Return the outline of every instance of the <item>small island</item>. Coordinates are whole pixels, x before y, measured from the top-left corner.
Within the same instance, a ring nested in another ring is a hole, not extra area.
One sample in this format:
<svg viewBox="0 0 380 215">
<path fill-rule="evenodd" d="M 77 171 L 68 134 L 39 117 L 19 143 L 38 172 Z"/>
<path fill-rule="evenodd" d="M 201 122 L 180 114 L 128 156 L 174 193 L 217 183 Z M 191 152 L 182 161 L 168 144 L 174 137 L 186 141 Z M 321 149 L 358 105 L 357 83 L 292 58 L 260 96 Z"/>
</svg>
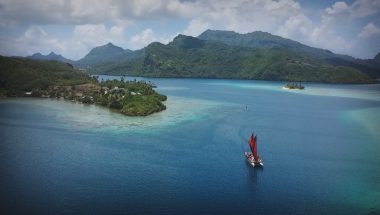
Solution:
<svg viewBox="0 0 380 215">
<path fill-rule="evenodd" d="M 93 82 L 84 84 L 68 86 L 52 86 L 45 90 L 39 89 L 34 89 L 26 94 L 33 97 L 52 98 L 62 98 L 66 100 L 75 101 L 87 104 L 95 104 L 111 108 L 118 111 L 123 114 L 130 116 L 146 116 L 166 109 L 166 106 L 161 102 L 166 101 L 167 97 L 164 95 L 159 94 L 153 89 L 154 85 L 149 82 L 132 80 L 134 81 L 114 80 L 109 80 L 98 82 L 94 76 Z"/>
<path fill-rule="evenodd" d="M 75 69 L 70 64 L 54 61 L 40 61 L 18 58 L 0 57 L 0 76 L 2 81 L 0 83 L 0 97 L 4 98 L 11 97 L 27 97 L 50 98 L 61 98 L 86 104 L 94 104 L 104 106 L 110 108 L 128 116 L 146 116 L 167 109 L 163 102 L 167 100 L 167 97 L 158 93 L 153 89 L 157 86 L 150 82 L 133 80 L 111 80 L 99 81 L 97 76 L 91 76 Z"/>
<path fill-rule="evenodd" d="M 282 88 L 292 90 L 294 89 L 303 90 L 306 88 L 300 83 L 298 84 L 296 83 L 288 83 Z"/>
</svg>

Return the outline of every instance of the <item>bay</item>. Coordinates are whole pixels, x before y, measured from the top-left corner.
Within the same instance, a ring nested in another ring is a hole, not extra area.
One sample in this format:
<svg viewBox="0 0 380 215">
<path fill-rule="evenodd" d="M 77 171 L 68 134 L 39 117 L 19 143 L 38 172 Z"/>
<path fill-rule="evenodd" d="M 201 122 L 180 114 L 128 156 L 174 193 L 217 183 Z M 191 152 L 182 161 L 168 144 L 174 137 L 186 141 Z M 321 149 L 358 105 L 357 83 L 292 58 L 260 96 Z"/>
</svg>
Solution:
<svg viewBox="0 0 380 215">
<path fill-rule="evenodd" d="M 305 91 L 291 91 L 282 89 L 284 82 L 195 79 L 142 79 L 155 83 L 159 92 L 168 95 L 167 110 L 147 117 L 127 117 L 103 107 L 53 99 L 40 99 L 20 98 L 0 100 L 0 193 L 2 214 L 244 214 L 380 214 L 380 134 L 380 85 L 342 85 L 306 84 Z M 247 164 L 243 155 L 248 149 L 247 141 L 252 130 L 259 135 L 259 153 L 264 160 L 264 169 L 255 169 Z M 104 79 L 121 78 L 108 76 L 100 76 Z"/>
</svg>

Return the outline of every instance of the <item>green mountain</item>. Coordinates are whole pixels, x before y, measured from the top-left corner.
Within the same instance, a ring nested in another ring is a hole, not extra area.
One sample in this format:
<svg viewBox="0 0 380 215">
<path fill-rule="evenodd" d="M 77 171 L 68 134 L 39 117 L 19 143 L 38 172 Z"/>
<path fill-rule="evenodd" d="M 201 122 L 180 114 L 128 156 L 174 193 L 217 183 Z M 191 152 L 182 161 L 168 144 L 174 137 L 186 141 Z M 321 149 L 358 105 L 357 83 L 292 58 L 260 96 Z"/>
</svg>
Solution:
<svg viewBox="0 0 380 215">
<path fill-rule="evenodd" d="M 158 93 L 153 89 L 154 85 L 150 82 L 140 81 L 109 80 L 100 82 L 95 78 L 91 77 L 87 74 L 74 69 L 72 65 L 54 60 L 50 61 L 46 60 L 36 60 L 24 58 L 10 57 L 6 57 L 0 56 L 0 98 L 16 96 L 48 97 L 53 98 L 62 98 L 74 101 L 78 101 L 88 104 L 96 104 L 108 107 L 129 116 L 146 116 L 166 109 L 166 107 L 162 102 L 168 98 Z"/>
<path fill-rule="evenodd" d="M 207 30 L 199 35 L 198 38 L 204 40 L 221 42 L 229 45 L 234 46 L 256 48 L 283 48 L 291 50 L 300 53 L 309 55 L 314 57 L 323 58 L 335 56 L 335 54 L 328 50 L 321 49 L 308 46 L 301 43 L 265 32 L 260 31 L 256 31 L 251 33 L 241 34 L 231 31 Z"/>
<path fill-rule="evenodd" d="M 84 83 L 89 81 L 90 77 L 88 75 L 74 69 L 71 64 L 55 61 L 45 61 L 22 58 L 0 56 L 0 90 L 3 94 L 5 90 L 7 95 L 17 95 L 26 91 L 29 91 L 36 88 L 45 89 L 49 86 L 54 85 L 71 85 Z"/>
<path fill-rule="evenodd" d="M 180 77 L 213 78 L 253 79 L 266 80 L 299 81 L 307 81 L 331 83 L 374 83 L 375 81 L 368 76 L 357 69 L 343 66 L 336 66 L 328 64 L 322 59 L 301 53 L 293 49 L 277 45 L 269 45 L 267 44 L 263 47 L 248 47 L 233 45 L 220 41 L 199 39 L 199 38 L 182 35 L 178 35 L 172 42 L 167 45 L 156 42 L 152 43 L 145 48 L 142 56 L 119 63 L 103 67 L 101 74 L 146 76 L 153 77 Z"/>
<path fill-rule="evenodd" d="M 373 59 L 358 59 L 345 55 L 336 54 L 328 50 L 311 47 L 295 41 L 260 31 L 245 34 L 241 34 L 231 31 L 207 30 L 197 37 L 192 37 L 180 35 L 167 45 L 155 42 L 140 50 L 133 51 L 116 46 L 111 43 L 94 48 L 83 58 L 77 61 L 71 61 L 53 53 L 45 56 L 38 53 L 28 57 L 33 59 L 46 60 L 55 60 L 72 63 L 76 68 L 81 68 L 92 74 L 128 75 L 162 77 L 185 77 L 255 79 L 293 81 L 308 81 L 332 83 L 371 83 L 380 78 L 380 53 Z"/>
<path fill-rule="evenodd" d="M 109 64 L 115 62 L 119 62 L 133 58 L 134 56 L 139 54 L 139 52 L 137 51 L 133 51 L 116 46 L 111 43 L 108 43 L 108 44 L 94 48 L 84 57 L 81 59 L 73 63 L 76 67 L 81 68 L 91 69 L 99 65 L 104 64 Z"/>
<path fill-rule="evenodd" d="M 338 54 L 336 54 L 328 50 L 308 46 L 301 43 L 265 32 L 257 31 L 251 33 L 241 34 L 231 31 L 209 30 L 208 29 L 197 37 L 204 40 L 221 42 L 232 46 L 258 48 L 284 48 L 300 55 L 303 55 L 314 58 L 321 59 L 326 63 L 335 66 L 351 67 L 361 71 L 372 78 L 380 78 L 380 66 L 371 60 L 366 60 L 356 59 L 350 56 Z"/>
</svg>

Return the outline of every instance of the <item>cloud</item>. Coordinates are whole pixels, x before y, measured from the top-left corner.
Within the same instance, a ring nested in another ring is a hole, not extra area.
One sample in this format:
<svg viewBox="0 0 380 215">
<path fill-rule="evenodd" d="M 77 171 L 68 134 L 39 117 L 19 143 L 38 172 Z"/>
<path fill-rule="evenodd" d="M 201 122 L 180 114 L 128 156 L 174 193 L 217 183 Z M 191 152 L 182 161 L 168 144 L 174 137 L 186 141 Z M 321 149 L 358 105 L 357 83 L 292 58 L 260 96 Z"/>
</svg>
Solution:
<svg viewBox="0 0 380 215">
<path fill-rule="evenodd" d="M 73 33 L 73 40 L 77 41 L 88 47 L 94 47 L 95 45 L 104 44 L 110 42 L 112 42 L 118 44 L 123 44 L 124 42 L 124 28 L 119 26 L 113 26 L 108 29 L 102 24 L 98 24 L 100 25 L 81 25 L 75 26 Z"/>
<path fill-rule="evenodd" d="M 131 37 L 131 38 L 128 42 L 128 47 L 132 49 L 140 49 L 146 46 L 152 42 L 160 42 L 166 44 L 172 40 L 172 39 L 178 34 L 169 36 L 165 35 L 158 35 L 150 28 L 148 28 L 137 34 Z"/>
<path fill-rule="evenodd" d="M 289 17 L 285 22 L 284 25 L 280 26 L 277 32 L 275 33 L 277 34 L 284 37 L 291 38 L 307 38 L 310 33 L 313 29 L 313 24 L 311 20 L 302 13 L 298 14 L 299 15 Z"/>
<path fill-rule="evenodd" d="M 369 23 L 365 26 L 364 26 L 358 36 L 359 38 L 366 39 L 376 35 L 380 35 L 380 28 L 373 24 L 373 23 Z"/>
<path fill-rule="evenodd" d="M 200 18 L 196 18 L 192 20 L 191 20 L 189 24 L 185 30 L 184 29 L 183 34 L 191 36 L 197 36 L 206 30 L 210 27 L 209 23 L 204 21 L 204 20 Z"/>
<path fill-rule="evenodd" d="M 349 10 L 349 6 L 344 2 L 335 2 L 332 6 L 325 9 L 325 12 L 330 15 L 337 15 L 347 12 Z"/>
<path fill-rule="evenodd" d="M 1 51 L 2 54 L 24 56 L 33 54 L 40 51 L 43 55 L 53 51 L 71 59 L 78 59 L 82 57 L 86 54 L 93 48 L 100 45 L 103 45 L 110 42 L 120 46 L 125 46 L 126 44 L 124 36 L 124 26 L 118 26 L 116 25 L 108 28 L 102 24 L 97 25 L 79 25 L 75 26 L 71 37 L 63 40 L 59 40 L 50 35 L 40 26 L 31 26 L 19 37 L 14 38 L 12 37 L 3 37 L 0 39 Z"/>
<path fill-rule="evenodd" d="M 290 16 L 302 13 L 300 6 L 296 1 L 290 0 L 269 1 L 265 0 L 248 1 L 242 0 L 231 1 L 227 0 L 212 0 L 208 1 L 201 1 L 191 6 L 198 8 L 202 8 L 202 14 L 197 13 L 194 20 L 204 20 L 205 24 L 207 20 L 207 25 L 211 28 L 217 29 L 232 30 L 242 33 L 245 33 L 258 30 L 274 32 L 283 21 L 281 20 L 287 20 Z M 189 23 L 188 30 L 195 26 L 195 21 Z M 194 8 L 192 11 L 196 11 Z"/>
<path fill-rule="evenodd" d="M 0 0 L 0 26 L 21 25 L 27 25 L 32 24 L 36 25 L 53 24 L 71 24 L 75 25 L 82 24 L 101 24 L 105 22 L 111 22 L 116 19 L 130 20 L 141 19 L 155 19 L 160 18 L 164 19 L 187 16 L 189 12 L 193 14 L 188 5 L 194 6 L 198 3 L 186 2 L 182 2 L 175 0 L 131 0 L 127 1 L 123 0 L 35 0 L 31 1 L 27 0 Z"/>
<path fill-rule="evenodd" d="M 359 0 L 355 1 L 350 5 L 344 2 L 335 2 L 332 6 L 325 9 L 325 16 L 334 17 L 344 17 L 346 20 L 347 18 L 354 19 L 367 17 L 374 14 L 375 14 L 379 12 L 380 5 L 380 1 L 376 0 Z"/>
<path fill-rule="evenodd" d="M 10 55 L 22 56 L 26 55 L 30 55 L 37 52 L 41 52 L 46 54 L 54 50 L 58 52 L 62 50 L 63 46 L 54 38 L 49 36 L 43 28 L 39 26 L 30 26 L 20 37 L 12 38 L 1 38 L 0 40 L 1 52 Z M 17 46 L 14 45 L 17 44 Z"/>
<path fill-rule="evenodd" d="M 359 48 L 363 54 L 368 50 L 363 43 L 369 43 L 367 39 L 380 43 L 379 39 L 375 39 L 376 30 L 380 24 L 380 0 L 357 0 L 350 3 L 343 1 L 338 1 L 325 8 L 318 8 L 320 15 L 311 17 L 310 10 L 316 11 L 316 8 L 305 8 L 296 0 L 152 0 L 33 0 L 0 0 L 0 30 L 1 44 L 5 41 L 15 41 L 15 37 L 24 42 L 13 45 L 15 51 L 24 49 L 27 53 L 38 48 L 32 44 L 32 39 L 27 39 L 27 35 L 18 33 L 23 29 L 23 33 L 32 27 L 42 29 L 46 35 L 39 38 L 45 38 L 48 42 L 44 42 L 35 35 L 33 43 L 40 43 L 40 50 L 48 49 L 41 44 L 47 43 L 56 50 L 60 48 L 68 56 L 76 58 L 80 55 L 84 55 L 86 50 L 110 41 L 118 45 L 134 49 L 141 48 L 154 41 L 166 43 L 172 39 L 177 32 L 189 35 L 196 36 L 208 29 L 231 30 L 241 33 L 246 33 L 258 30 L 265 31 L 305 43 L 312 46 L 326 48 L 336 52 L 357 54 Z M 66 32 L 67 38 L 54 39 L 49 33 L 51 26 L 68 28 L 73 32 Z M 1 53 L 16 53 L 10 47 L 7 51 L 1 46 Z M 156 33 L 163 31 L 158 29 L 163 22 L 167 33 Z M 126 27 L 133 28 L 131 32 L 141 32 L 133 35 L 126 31 Z M 374 25 L 362 28 L 365 23 L 371 23 Z M 68 49 L 75 49 L 71 54 Z M 26 45 L 23 49 L 21 44 Z"/>
</svg>

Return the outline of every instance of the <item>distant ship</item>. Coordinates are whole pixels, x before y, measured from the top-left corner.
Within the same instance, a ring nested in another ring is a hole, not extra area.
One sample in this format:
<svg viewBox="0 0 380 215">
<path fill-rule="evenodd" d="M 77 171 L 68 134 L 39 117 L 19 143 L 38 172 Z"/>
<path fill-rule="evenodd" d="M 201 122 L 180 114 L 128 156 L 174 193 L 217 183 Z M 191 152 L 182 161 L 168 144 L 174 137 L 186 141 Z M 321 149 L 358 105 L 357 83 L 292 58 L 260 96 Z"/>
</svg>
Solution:
<svg viewBox="0 0 380 215">
<path fill-rule="evenodd" d="M 248 163 L 255 167 L 256 166 L 263 166 L 263 162 L 258 155 L 257 150 L 257 135 L 253 136 L 255 135 L 252 133 L 248 142 L 249 146 L 250 146 L 251 152 L 245 152 L 245 156 L 247 160 Z"/>
</svg>

